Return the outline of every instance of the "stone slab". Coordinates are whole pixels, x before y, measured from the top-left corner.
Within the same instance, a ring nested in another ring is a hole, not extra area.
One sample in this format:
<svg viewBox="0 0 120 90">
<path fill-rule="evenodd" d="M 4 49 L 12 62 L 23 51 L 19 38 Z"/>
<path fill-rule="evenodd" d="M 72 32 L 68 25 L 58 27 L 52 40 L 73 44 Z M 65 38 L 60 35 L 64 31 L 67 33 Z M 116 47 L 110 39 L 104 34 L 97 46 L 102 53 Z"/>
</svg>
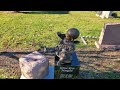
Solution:
<svg viewBox="0 0 120 90">
<path fill-rule="evenodd" d="M 105 23 L 104 27 L 101 32 L 101 34 L 99 40 L 100 41 L 96 41 L 95 44 L 97 48 L 114 48 L 119 49 L 120 47 L 120 34 L 119 36 L 120 32 L 120 23 Z"/>
<path fill-rule="evenodd" d="M 49 66 L 49 74 L 44 78 L 42 79 L 54 79 L 54 66 Z M 20 78 L 21 79 L 26 79 L 22 74 Z"/>
</svg>

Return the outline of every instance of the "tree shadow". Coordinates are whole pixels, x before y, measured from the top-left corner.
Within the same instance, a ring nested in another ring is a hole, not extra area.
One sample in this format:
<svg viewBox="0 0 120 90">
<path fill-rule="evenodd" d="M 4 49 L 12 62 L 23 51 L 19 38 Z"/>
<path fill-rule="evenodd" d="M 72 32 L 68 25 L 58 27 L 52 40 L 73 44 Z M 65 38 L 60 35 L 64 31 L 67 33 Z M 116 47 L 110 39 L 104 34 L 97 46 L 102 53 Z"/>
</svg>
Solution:
<svg viewBox="0 0 120 90">
<path fill-rule="evenodd" d="M 79 57 L 87 58 L 91 58 L 95 59 L 93 58 L 102 60 L 109 59 L 116 59 L 120 58 L 120 56 L 118 55 L 104 55 L 103 52 L 112 52 L 110 51 L 79 51 L 78 54 Z M 83 55 L 86 54 L 88 55 Z"/>
<path fill-rule="evenodd" d="M 87 58 L 85 57 L 93 59 L 96 58 L 96 60 L 100 60 L 113 59 L 118 59 L 118 57 L 115 57 L 111 55 L 112 56 L 106 55 L 103 55 L 99 56 L 79 56 L 85 58 Z"/>
<path fill-rule="evenodd" d="M 112 13 L 112 17 L 115 18 L 120 18 L 120 15 L 119 17 L 117 13 Z"/>
<path fill-rule="evenodd" d="M 21 11 L 18 13 L 31 14 L 69 14 L 69 11 Z"/>
<path fill-rule="evenodd" d="M 81 50 L 77 53 L 82 54 L 100 54 L 104 52 L 105 51 L 89 51 Z"/>
<path fill-rule="evenodd" d="M 85 65 L 90 69 L 88 70 L 86 69 L 84 70 L 80 68 L 80 74 L 79 72 L 80 76 L 79 74 L 79 79 L 120 79 L 120 72 L 118 71 L 113 70 L 113 68 L 109 67 L 103 67 L 107 70 L 105 71 L 103 71 L 94 67 L 95 66 L 92 66 L 88 65 L 93 63 L 91 62 L 85 62 L 81 61 L 82 66 L 83 65 Z M 99 66 L 100 66 L 100 65 L 99 64 Z"/>
<path fill-rule="evenodd" d="M 119 58 L 120 58 L 119 54 L 116 55 L 112 54 L 109 55 L 108 53 L 112 51 L 97 51 L 91 50 L 92 51 L 82 50 L 78 52 L 78 55 L 80 58 L 84 57 L 82 58 L 86 60 L 84 60 L 80 59 L 80 67 L 81 65 L 80 72 L 80 78 L 78 79 L 120 79 L 120 76 L 119 65 L 116 65 L 116 67 L 110 66 L 111 64 L 108 63 L 108 66 L 107 64 L 103 65 L 103 63 L 100 63 L 101 61 L 108 60 L 110 62 L 111 62 L 113 58 L 114 60 L 116 59 L 117 61 L 116 61 L 113 62 L 120 63 L 120 61 L 118 61 L 118 59 Z M 106 63 L 108 61 L 104 62 Z M 108 54 L 105 54 L 106 53 Z"/>
<path fill-rule="evenodd" d="M 1 51 L 0 56 L 6 56 L 10 58 L 12 58 L 16 60 L 19 60 L 19 57 L 15 56 L 18 54 L 29 54 L 33 52 L 2 52 Z"/>
<path fill-rule="evenodd" d="M 25 54 L 26 55 L 32 53 L 34 51 L 29 51 L 31 52 L 0 52 L 0 56 L 6 56 L 10 58 L 12 58 L 16 60 L 19 60 L 19 57 L 16 55 L 24 55 Z M 54 56 L 55 55 L 54 52 L 45 52 L 41 49 L 38 49 L 37 51 L 42 54 L 45 55 Z M 47 48 L 50 49 L 52 48 Z"/>
<path fill-rule="evenodd" d="M 79 79 L 120 79 L 120 72 L 116 71 L 100 72 L 96 72 L 91 70 L 81 70 L 80 73 Z"/>
<path fill-rule="evenodd" d="M 116 18 L 120 18 L 120 16 L 116 16 L 118 17 L 113 17 Z"/>
</svg>

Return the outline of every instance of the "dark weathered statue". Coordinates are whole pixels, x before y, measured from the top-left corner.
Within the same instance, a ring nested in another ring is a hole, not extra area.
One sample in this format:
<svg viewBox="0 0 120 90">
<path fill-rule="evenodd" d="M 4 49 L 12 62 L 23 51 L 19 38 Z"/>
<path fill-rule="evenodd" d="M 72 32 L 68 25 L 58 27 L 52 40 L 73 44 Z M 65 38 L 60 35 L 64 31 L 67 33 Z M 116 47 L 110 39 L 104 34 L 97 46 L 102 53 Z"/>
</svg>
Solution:
<svg viewBox="0 0 120 90">
<path fill-rule="evenodd" d="M 63 65 L 71 65 L 71 60 L 72 62 L 71 57 L 71 56 L 75 49 L 74 40 L 75 38 L 76 40 L 79 36 L 80 32 L 75 28 L 72 28 L 68 30 L 66 34 L 62 34 L 59 32 L 57 32 L 57 35 L 62 39 L 59 44 L 60 45 L 56 47 L 56 56 L 57 60 L 56 58 L 57 64 L 58 66 Z"/>
</svg>

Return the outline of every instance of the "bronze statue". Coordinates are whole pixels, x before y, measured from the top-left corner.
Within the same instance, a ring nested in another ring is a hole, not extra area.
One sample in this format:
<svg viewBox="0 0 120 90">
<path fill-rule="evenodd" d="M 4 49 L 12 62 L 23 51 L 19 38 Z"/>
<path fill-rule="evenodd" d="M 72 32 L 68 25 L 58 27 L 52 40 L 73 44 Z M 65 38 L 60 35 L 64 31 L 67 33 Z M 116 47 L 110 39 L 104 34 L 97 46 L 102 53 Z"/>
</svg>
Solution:
<svg viewBox="0 0 120 90">
<path fill-rule="evenodd" d="M 57 32 L 57 35 L 62 39 L 59 44 L 60 45 L 56 47 L 56 58 L 58 58 L 57 63 L 58 66 L 63 65 L 71 65 L 71 60 L 72 62 L 71 57 L 71 56 L 75 49 L 74 40 L 75 38 L 76 40 L 79 36 L 80 32 L 75 28 L 72 28 L 68 30 L 66 34 L 62 34 L 59 32 Z"/>
</svg>

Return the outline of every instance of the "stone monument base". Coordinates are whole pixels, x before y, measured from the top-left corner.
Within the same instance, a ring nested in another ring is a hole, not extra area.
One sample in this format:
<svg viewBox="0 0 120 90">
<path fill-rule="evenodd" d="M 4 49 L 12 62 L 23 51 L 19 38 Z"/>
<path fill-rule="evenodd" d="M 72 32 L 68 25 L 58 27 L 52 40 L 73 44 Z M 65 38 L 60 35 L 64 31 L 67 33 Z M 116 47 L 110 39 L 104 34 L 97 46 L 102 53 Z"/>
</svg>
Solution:
<svg viewBox="0 0 120 90">
<path fill-rule="evenodd" d="M 98 49 L 116 49 L 114 50 L 119 49 L 120 49 L 120 45 L 102 45 L 98 43 L 100 42 L 96 41 L 95 40 L 95 44 Z"/>
<path fill-rule="evenodd" d="M 23 57 L 19 58 L 19 63 L 21 71 L 22 76 L 20 77 L 23 78 L 24 78 L 24 77 L 28 79 L 41 79 L 48 75 L 49 69 L 49 62 L 48 58 L 47 58 L 43 55 L 37 51 L 35 51 Z"/>
<path fill-rule="evenodd" d="M 20 78 L 21 79 L 26 79 L 22 74 Z"/>
<path fill-rule="evenodd" d="M 44 78 L 42 79 L 54 79 L 54 66 L 49 66 L 49 71 L 48 75 Z M 20 79 L 28 79 L 23 76 L 25 75 L 21 75 Z"/>
<path fill-rule="evenodd" d="M 72 55 L 71 60 L 71 65 L 67 65 L 55 66 L 55 77 L 54 75 L 55 79 L 78 79 L 79 78 L 80 64 L 79 60 L 76 54 L 76 53 L 75 51 Z"/>
<path fill-rule="evenodd" d="M 79 77 L 79 68 L 81 67 L 77 66 L 55 66 L 55 79 L 78 79 Z"/>
</svg>

